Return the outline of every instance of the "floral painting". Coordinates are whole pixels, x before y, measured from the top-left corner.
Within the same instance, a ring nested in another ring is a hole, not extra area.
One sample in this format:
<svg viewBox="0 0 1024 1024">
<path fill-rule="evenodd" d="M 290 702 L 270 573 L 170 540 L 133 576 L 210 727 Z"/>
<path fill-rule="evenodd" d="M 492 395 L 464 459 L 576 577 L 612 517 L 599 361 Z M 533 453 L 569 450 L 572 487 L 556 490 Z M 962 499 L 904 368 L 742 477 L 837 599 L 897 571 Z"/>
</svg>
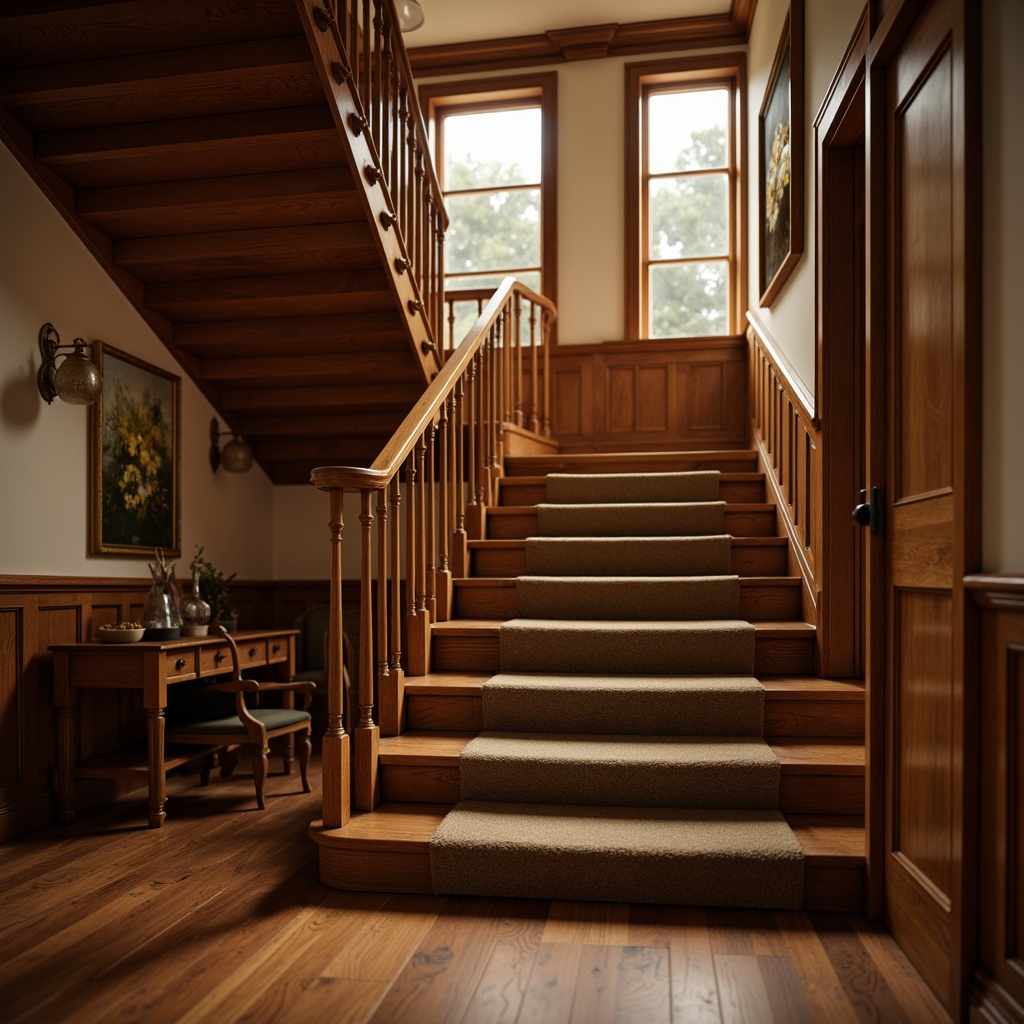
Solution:
<svg viewBox="0 0 1024 1024">
<path fill-rule="evenodd" d="M 803 33 L 802 0 L 793 0 L 782 34 L 759 117 L 760 229 L 759 261 L 761 306 L 769 306 L 779 292 L 803 252 L 803 71 L 802 67 Z"/>
<path fill-rule="evenodd" d="M 159 546 L 167 556 L 180 556 L 180 378 L 99 342 L 96 351 L 103 382 L 102 397 L 92 408 L 91 527 L 91 554 L 151 554 Z"/>
</svg>

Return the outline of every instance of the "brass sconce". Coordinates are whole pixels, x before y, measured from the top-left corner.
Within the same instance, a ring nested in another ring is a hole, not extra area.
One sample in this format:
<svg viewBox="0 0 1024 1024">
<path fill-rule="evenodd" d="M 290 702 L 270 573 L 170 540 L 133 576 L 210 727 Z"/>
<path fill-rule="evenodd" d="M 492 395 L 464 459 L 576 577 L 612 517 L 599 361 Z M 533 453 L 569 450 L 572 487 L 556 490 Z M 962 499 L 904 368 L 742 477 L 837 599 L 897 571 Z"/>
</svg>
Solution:
<svg viewBox="0 0 1024 1024">
<path fill-rule="evenodd" d="M 239 437 L 238 433 L 230 430 L 221 432 L 219 423 L 216 417 L 211 420 L 210 436 L 211 444 L 209 456 L 212 469 L 215 473 L 220 465 L 228 472 L 240 473 L 248 471 L 251 467 L 253 462 L 253 456 L 251 450 L 244 440 Z M 232 440 L 226 443 L 222 450 L 219 443 L 221 437 L 228 434 L 232 435 Z"/>
<path fill-rule="evenodd" d="M 39 391 L 49 405 L 58 397 L 63 401 L 71 404 L 84 405 L 92 404 L 101 397 L 103 382 L 98 368 L 85 351 L 90 346 L 79 336 L 69 345 L 62 345 L 58 333 L 50 322 L 40 328 L 38 339 L 42 362 L 37 379 Z M 59 367 L 56 363 L 59 352 L 73 349 L 65 357 Z"/>
</svg>

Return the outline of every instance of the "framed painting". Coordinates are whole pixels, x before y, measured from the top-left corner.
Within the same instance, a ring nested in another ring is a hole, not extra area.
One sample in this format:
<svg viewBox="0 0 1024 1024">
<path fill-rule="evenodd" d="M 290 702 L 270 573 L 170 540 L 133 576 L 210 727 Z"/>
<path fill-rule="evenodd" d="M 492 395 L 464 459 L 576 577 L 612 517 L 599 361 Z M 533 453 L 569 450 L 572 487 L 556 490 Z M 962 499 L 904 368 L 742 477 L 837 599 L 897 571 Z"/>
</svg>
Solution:
<svg viewBox="0 0 1024 1024">
<path fill-rule="evenodd" d="M 792 0 L 784 25 L 759 115 L 759 274 L 760 306 L 770 306 L 781 290 L 802 255 L 804 246 L 804 205 L 803 0 Z"/>
<path fill-rule="evenodd" d="M 91 407 L 90 554 L 152 556 L 154 548 L 160 547 L 167 557 L 180 557 L 180 378 L 99 341 L 94 345 L 97 364 L 104 380 L 101 398 Z"/>
</svg>

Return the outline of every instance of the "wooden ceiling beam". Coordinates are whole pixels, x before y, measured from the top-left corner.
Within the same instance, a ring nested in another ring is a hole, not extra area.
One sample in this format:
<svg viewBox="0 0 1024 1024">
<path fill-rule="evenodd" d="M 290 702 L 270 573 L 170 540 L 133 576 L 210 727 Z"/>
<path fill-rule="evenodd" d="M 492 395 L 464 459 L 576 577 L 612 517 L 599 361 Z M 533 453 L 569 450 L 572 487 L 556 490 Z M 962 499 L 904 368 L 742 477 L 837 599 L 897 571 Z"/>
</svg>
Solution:
<svg viewBox="0 0 1024 1024">
<path fill-rule="evenodd" d="M 332 385 L 319 384 L 297 387 L 237 389 L 224 388 L 220 396 L 219 407 L 225 411 L 238 414 L 268 412 L 284 413 L 323 410 L 343 411 L 350 408 L 369 409 L 381 409 L 392 408 L 396 411 L 407 412 L 422 394 L 424 386 L 415 382 L 358 383 L 346 381 Z"/>
<path fill-rule="evenodd" d="M 204 360 L 199 366 L 203 380 L 228 386 L 232 383 L 250 382 L 258 386 L 262 382 L 273 382 L 276 387 L 302 386 L 304 382 L 330 382 L 354 384 L 379 379 L 383 379 L 413 383 L 416 379 L 417 369 L 410 364 L 402 365 L 395 358 L 392 352 L 354 352 L 341 357 L 328 355 L 260 357 Z"/>
<path fill-rule="evenodd" d="M 238 431 L 250 442 L 265 438 L 313 439 L 380 436 L 389 437 L 400 424 L 403 416 L 400 412 L 393 411 L 389 413 L 370 412 L 346 414 L 291 415 L 240 417 L 237 422 Z"/>
</svg>

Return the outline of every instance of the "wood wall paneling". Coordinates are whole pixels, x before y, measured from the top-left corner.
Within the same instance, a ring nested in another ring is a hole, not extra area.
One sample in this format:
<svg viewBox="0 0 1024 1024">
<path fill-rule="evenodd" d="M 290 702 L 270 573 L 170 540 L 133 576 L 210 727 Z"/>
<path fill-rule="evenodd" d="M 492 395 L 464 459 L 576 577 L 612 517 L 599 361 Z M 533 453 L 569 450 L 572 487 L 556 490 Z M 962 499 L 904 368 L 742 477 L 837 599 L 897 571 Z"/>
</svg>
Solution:
<svg viewBox="0 0 1024 1024">
<path fill-rule="evenodd" d="M 742 338 L 675 341 L 648 341 L 594 345 L 553 347 L 551 354 L 552 396 L 552 432 L 563 452 L 594 451 L 731 449 L 747 446 L 748 434 L 746 347 Z"/>
</svg>

